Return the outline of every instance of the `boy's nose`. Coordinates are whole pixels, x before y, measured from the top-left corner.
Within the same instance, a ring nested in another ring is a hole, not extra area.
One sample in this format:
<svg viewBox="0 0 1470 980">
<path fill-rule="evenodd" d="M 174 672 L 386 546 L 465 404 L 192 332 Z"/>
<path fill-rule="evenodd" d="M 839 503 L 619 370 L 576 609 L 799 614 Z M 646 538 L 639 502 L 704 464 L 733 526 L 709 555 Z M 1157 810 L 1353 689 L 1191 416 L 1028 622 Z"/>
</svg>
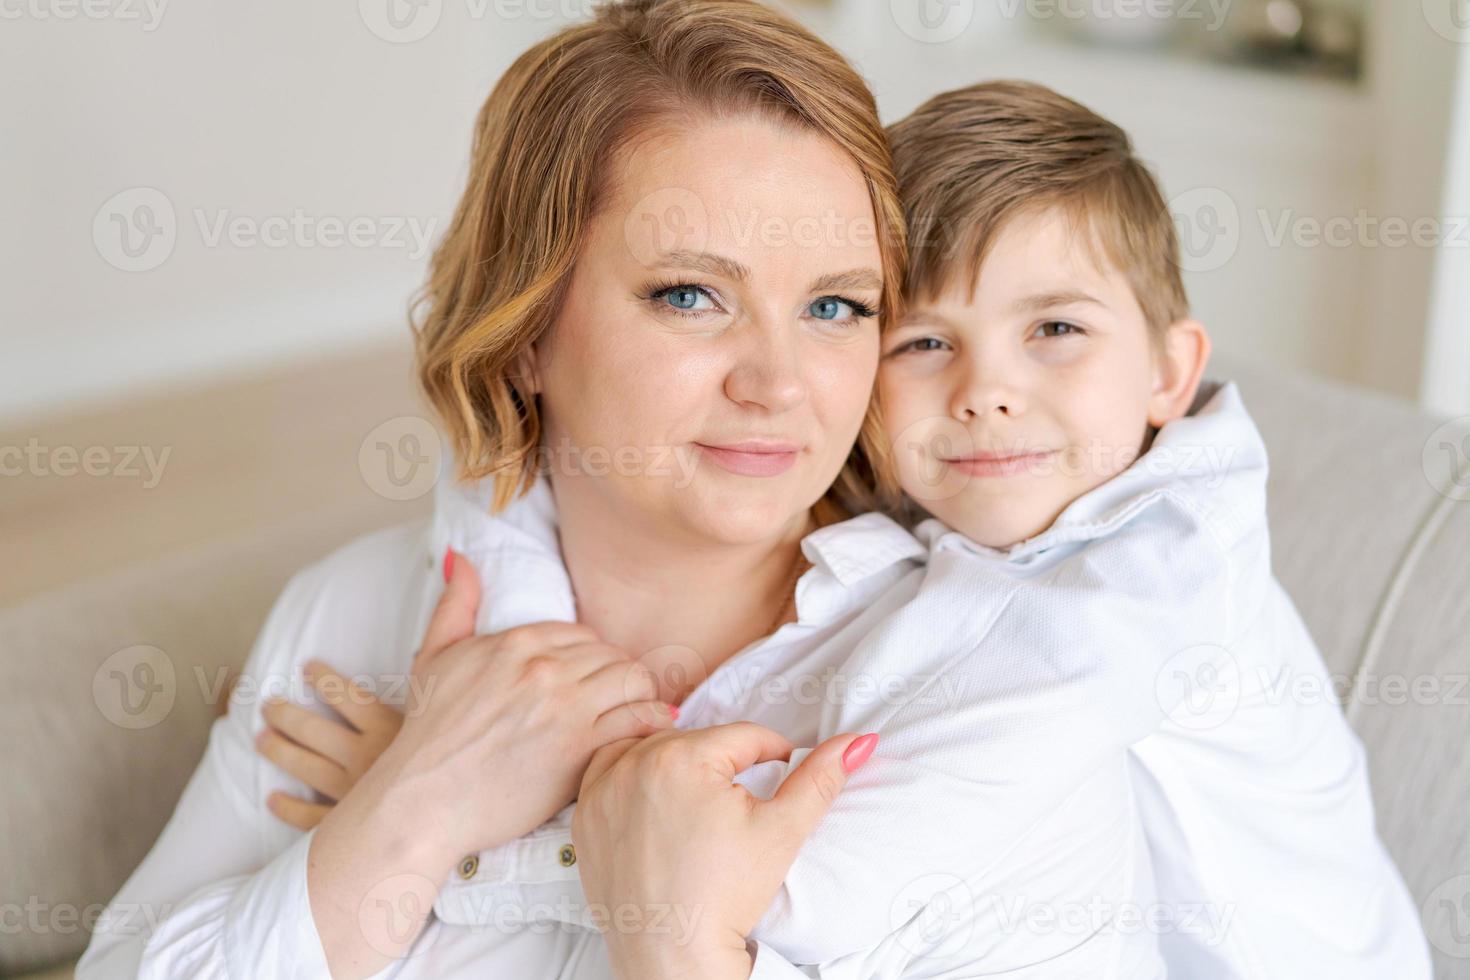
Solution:
<svg viewBox="0 0 1470 980">
<path fill-rule="evenodd" d="M 962 421 L 998 414 L 1008 417 L 1015 417 L 1025 412 L 1024 400 L 1016 386 L 999 377 L 989 377 L 975 372 L 956 391 L 951 407 L 952 416 Z"/>
</svg>

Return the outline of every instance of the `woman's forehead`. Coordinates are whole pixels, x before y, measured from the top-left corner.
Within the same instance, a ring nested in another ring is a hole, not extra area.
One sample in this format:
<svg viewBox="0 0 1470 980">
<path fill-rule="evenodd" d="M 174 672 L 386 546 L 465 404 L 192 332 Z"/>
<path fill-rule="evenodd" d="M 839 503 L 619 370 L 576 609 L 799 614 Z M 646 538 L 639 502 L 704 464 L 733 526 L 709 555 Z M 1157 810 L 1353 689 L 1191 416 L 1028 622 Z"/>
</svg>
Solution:
<svg viewBox="0 0 1470 980">
<path fill-rule="evenodd" d="M 730 243 L 761 242 L 804 222 L 873 223 L 872 204 L 866 180 L 856 163 L 835 144 L 816 133 L 749 118 L 704 121 L 672 132 L 664 126 L 615 155 L 608 176 L 606 209 L 671 221 L 677 217 L 710 235 L 728 237 Z"/>
</svg>

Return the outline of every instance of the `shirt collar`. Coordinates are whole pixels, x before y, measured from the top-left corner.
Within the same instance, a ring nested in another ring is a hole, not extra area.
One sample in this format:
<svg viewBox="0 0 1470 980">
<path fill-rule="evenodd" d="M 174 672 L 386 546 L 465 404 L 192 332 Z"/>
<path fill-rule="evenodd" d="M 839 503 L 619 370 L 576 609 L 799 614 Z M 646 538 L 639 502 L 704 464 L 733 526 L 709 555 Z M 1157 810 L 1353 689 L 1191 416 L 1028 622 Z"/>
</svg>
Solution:
<svg viewBox="0 0 1470 980">
<path fill-rule="evenodd" d="M 452 455 L 445 453 L 434 489 L 433 517 L 430 538 L 431 559 L 440 560 L 448 546 L 465 555 L 473 555 L 487 548 L 491 542 L 517 541 L 523 550 L 538 550 L 560 558 L 556 508 L 548 476 L 539 475 L 525 495 L 516 499 L 500 514 L 493 514 L 494 476 L 488 476 L 475 480 L 463 481 L 458 478 Z"/>
<path fill-rule="evenodd" d="M 839 523 L 821 527 L 802 540 L 802 552 L 814 565 L 823 569 L 846 588 L 852 588 L 863 580 L 907 560 L 923 559 L 927 550 L 912 534 L 886 515 L 870 512 Z"/>
<path fill-rule="evenodd" d="M 961 549 L 986 557 L 1013 563 L 1030 562 L 1053 548 L 1107 536 L 1164 498 L 1183 499 L 1205 522 L 1229 537 L 1263 511 L 1267 462 L 1265 446 L 1234 383 L 1205 382 L 1188 415 L 1162 426 L 1149 449 L 1124 471 L 1073 501 L 1043 533 L 1001 550 L 974 542 L 935 519 L 923 521 L 914 532 L 930 549 Z"/>
<path fill-rule="evenodd" d="M 435 488 L 434 513 L 430 538 L 431 560 L 439 561 L 448 546 L 476 561 L 496 547 L 518 547 L 521 552 L 535 552 L 560 562 L 557 514 L 548 476 L 540 475 L 527 493 L 498 514 L 492 514 L 493 476 L 474 481 L 457 480 L 453 460 L 446 453 Z M 874 512 L 814 530 L 801 541 L 804 556 L 839 586 L 835 589 L 821 586 L 810 574 L 803 576 L 796 595 L 798 620 L 803 622 L 823 620 L 836 614 L 853 599 L 857 585 L 903 562 L 922 561 L 928 550 L 907 530 L 887 516 Z M 529 582 L 527 587 L 546 588 Z"/>
</svg>

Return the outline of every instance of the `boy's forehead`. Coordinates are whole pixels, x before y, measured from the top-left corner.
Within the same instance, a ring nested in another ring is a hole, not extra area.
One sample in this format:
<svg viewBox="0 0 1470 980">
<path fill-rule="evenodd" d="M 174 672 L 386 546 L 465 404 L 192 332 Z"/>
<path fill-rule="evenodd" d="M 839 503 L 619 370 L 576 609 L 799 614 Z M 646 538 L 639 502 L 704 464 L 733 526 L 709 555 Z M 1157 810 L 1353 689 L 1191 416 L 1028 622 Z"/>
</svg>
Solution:
<svg viewBox="0 0 1470 980">
<path fill-rule="evenodd" d="M 1092 222 L 1058 206 L 1017 214 L 1001 226 L 991 237 L 977 275 L 971 280 L 961 261 L 954 261 L 935 299 L 913 298 L 910 310 L 1012 305 L 1046 297 L 1056 301 L 1091 298 L 1106 304 L 1117 300 L 1121 291 L 1132 292 L 1125 275 L 1113 265 Z"/>
</svg>

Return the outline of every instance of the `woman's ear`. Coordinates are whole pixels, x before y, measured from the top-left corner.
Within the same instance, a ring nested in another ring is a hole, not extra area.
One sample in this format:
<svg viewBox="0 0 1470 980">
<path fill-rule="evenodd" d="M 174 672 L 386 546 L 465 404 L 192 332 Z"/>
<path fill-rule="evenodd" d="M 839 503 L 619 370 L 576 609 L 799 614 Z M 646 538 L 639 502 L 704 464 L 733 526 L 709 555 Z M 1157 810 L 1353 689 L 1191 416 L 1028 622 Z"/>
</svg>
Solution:
<svg viewBox="0 0 1470 980">
<path fill-rule="evenodd" d="M 1170 325 L 1159 340 L 1155 360 L 1154 386 L 1149 403 L 1148 419 L 1150 426 L 1157 428 L 1186 414 L 1194 400 L 1211 352 L 1211 342 L 1206 328 L 1194 319 L 1184 319 Z"/>
<path fill-rule="evenodd" d="M 542 354 L 542 340 L 538 339 L 522 349 L 514 361 L 513 374 L 516 389 L 524 399 L 528 400 L 541 393 L 540 370 L 540 361 Z"/>
</svg>

